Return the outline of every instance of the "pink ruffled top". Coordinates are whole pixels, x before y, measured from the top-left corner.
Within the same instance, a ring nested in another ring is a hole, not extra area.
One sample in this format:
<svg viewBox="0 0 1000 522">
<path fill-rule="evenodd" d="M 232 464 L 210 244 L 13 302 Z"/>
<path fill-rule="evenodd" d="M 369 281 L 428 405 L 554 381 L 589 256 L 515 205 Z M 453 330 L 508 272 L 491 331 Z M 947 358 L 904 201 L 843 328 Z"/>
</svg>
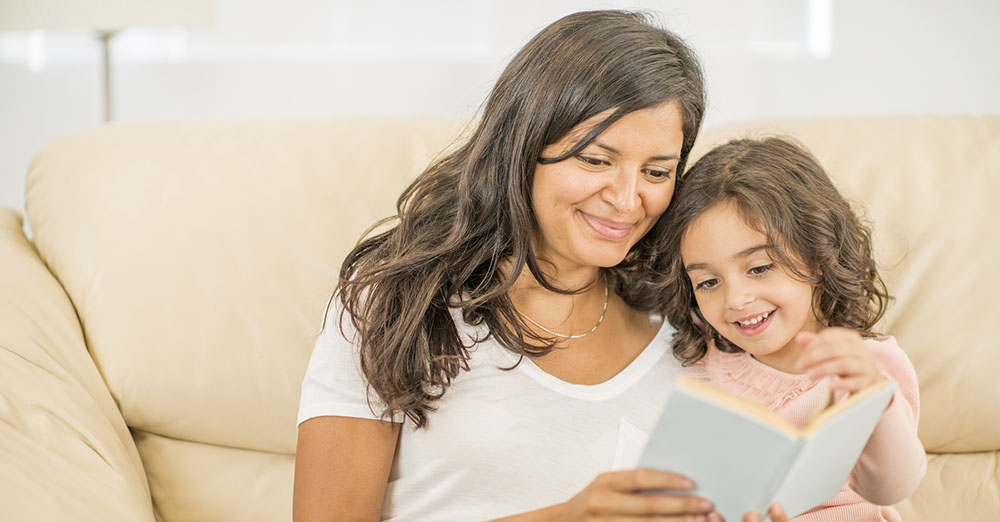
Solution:
<svg viewBox="0 0 1000 522">
<path fill-rule="evenodd" d="M 786 404 L 821 383 L 820 379 L 812 379 L 804 374 L 792 374 L 771 367 L 758 361 L 747 352 L 725 353 L 713 347 L 706 356 L 705 367 L 708 379 L 717 385 L 737 394 L 765 405 L 772 410 L 778 410 Z"/>
</svg>

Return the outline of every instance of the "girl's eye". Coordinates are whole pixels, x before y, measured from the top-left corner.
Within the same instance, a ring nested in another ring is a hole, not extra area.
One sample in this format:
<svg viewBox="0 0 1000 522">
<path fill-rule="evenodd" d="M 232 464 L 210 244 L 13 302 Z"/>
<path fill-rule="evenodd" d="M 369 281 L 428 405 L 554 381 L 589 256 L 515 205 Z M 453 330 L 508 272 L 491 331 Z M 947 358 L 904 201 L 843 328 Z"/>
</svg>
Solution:
<svg viewBox="0 0 1000 522">
<path fill-rule="evenodd" d="M 751 275 L 760 276 L 771 270 L 775 266 L 772 264 L 763 265 L 750 268 L 748 271 Z"/>
<path fill-rule="evenodd" d="M 598 166 L 611 165 L 608 161 L 601 159 L 583 155 L 576 155 L 577 159 L 589 165 L 594 166 Z"/>
<path fill-rule="evenodd" d="M 713 279 L 709 279 L 701 282 L 695 285 L 695 290 L 709 290 L 713 288 L 719 284 L 719 280 L 714 278 Z"/>
</svg>

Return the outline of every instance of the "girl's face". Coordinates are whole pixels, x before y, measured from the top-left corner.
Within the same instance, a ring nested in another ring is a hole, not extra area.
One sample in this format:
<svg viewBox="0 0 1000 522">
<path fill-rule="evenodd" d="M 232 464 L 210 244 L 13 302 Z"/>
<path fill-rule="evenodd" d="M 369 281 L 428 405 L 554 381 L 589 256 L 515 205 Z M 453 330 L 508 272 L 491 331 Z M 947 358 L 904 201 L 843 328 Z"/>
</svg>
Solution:
<svg viewBox="0 0 1000 522">
<path fill-rule="evenodd" d="M 795 278 L 772 260 L 766 236 L 748 225 L 730 202 L 713 206 L 693 221 L 681 241 L 681 254 L 685 268 L 693 286 L 698 307 L 705 318 L 718 333 L 766 364 L 785 371 L 792 371 L 800 350 L 793 338 L 801 331 L 818 332 L 820 325 L 813 311 L 813 285 Z"/>
<path fill-rule="evenodd" d="M 676 171 L 683 142 L 682 117 L 675 101 L 627 114 L 609 127 L 577 155 L 557 163 L 536 166 L 532 190 L 532 206 L 539 225 L 533 233 L 533 246 L 538 257 L 554 264 L 559 272 L 614 266 L 623 260 L 629 250 L 656 222 L 669 205 L 674 189 Z M 571 149 L 588 130 L 612 113 L 608 111 L 583 122 L 558 141 L 544 149 L 542 157 L 556 157 Z"/>
</svg>

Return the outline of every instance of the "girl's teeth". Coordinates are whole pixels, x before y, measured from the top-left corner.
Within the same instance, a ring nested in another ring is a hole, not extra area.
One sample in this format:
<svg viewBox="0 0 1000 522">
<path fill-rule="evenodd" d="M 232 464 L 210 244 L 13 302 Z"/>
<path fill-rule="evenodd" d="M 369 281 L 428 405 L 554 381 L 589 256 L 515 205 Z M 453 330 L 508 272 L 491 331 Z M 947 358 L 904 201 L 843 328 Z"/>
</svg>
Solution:
<svg viewBox="0 0 1000 522">
<path fill-rule="evenodd" d="M 739 322 L 740 325 L 745 327 L 754 325 L 765 320 L 769 316 L 770 312 L 769 312 L 747 321 L 743 321 Z"/>
</svg>

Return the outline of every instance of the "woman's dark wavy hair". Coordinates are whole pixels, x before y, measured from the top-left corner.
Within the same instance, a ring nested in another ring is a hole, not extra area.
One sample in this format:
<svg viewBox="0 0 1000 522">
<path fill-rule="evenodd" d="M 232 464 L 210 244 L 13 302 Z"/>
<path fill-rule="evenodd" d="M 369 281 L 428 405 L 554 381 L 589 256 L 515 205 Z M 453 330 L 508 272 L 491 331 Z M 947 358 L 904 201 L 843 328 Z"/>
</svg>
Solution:
<svg viewBox="0 0 1000 522">
<path fill-rule="evenodd" d="M 451 153 L 432 164 L 400 195 L 391 230 L 372 236 L 373 227 L 346 258 L 339 273 L 339 299 L 359 336 L 361 368 L 370 386 L 387 407 L 384 415 L 401 412 L 419 427 L 425 426 L 428 412 L 467 363 L 468 353 L 448 310 L 458 306 L 469 324 L 487 324 L 490 334 L 506 348 L 521 355 L 538 356 L 550 352 L 555 342 L 533 333 L 516 312 L 506 292 L 525 266 L 545 288 L 567 294 L 579 290 L 558 288 L 544 278 L 529 240 L 537 222 L 531 204 L 533 175 L 544 147 L 556 142 L 583 121 L 613 108 L 612 114 L 595 126 L 569 152 L 544 162 L 557 162 L 575 155 L 623 115 L 675 101 L 682 115 L 683 139 L 678 175 L 698 133 L 705 107 L 702 71 L 693 51 L 677 36 L 653 24 L 644 14 L 616 11 L 594 11 L 571 14 L 542 29 L 510 62 L 495 85 L 471 137 Z M 644 274 L 654 251 L 652 238 L 662 231 L 658 223 L 610 273 L 616 290 L 629 304 L 654 303 L 637 275 Z"/>
<path fill-rule="evenodd" d="M 773 137 L 759 140 L 739 139 L 717 147 L 700 159 L 688 172 L 664 219 L 666 234 L 660 237 L 657 286 L 661 288 L 665 317 L 677 330 L 672 346 L 674 355 L 686 365 L 699 361 L 706 354 L 708 335 L 722 352 L 735 353 L 742 350 L 709 325 L 698 308 L 692 284 L 686 272 L 680 252 L 681 241 L 694 220 L 718 204 L 733 204 L 748 225 L 765 234 L 773 261 L 796 277 L 814 286 L 813 311 L 822 324 L 854 329 L 866 336 L 874 335 L 871 329 L 883 315 L 890 299 L 874 261 L 870 230 L 853 211 L 849 202 L 840 194 L 816 159 L 804 148 L 787 139 Z"/>
</svg>

